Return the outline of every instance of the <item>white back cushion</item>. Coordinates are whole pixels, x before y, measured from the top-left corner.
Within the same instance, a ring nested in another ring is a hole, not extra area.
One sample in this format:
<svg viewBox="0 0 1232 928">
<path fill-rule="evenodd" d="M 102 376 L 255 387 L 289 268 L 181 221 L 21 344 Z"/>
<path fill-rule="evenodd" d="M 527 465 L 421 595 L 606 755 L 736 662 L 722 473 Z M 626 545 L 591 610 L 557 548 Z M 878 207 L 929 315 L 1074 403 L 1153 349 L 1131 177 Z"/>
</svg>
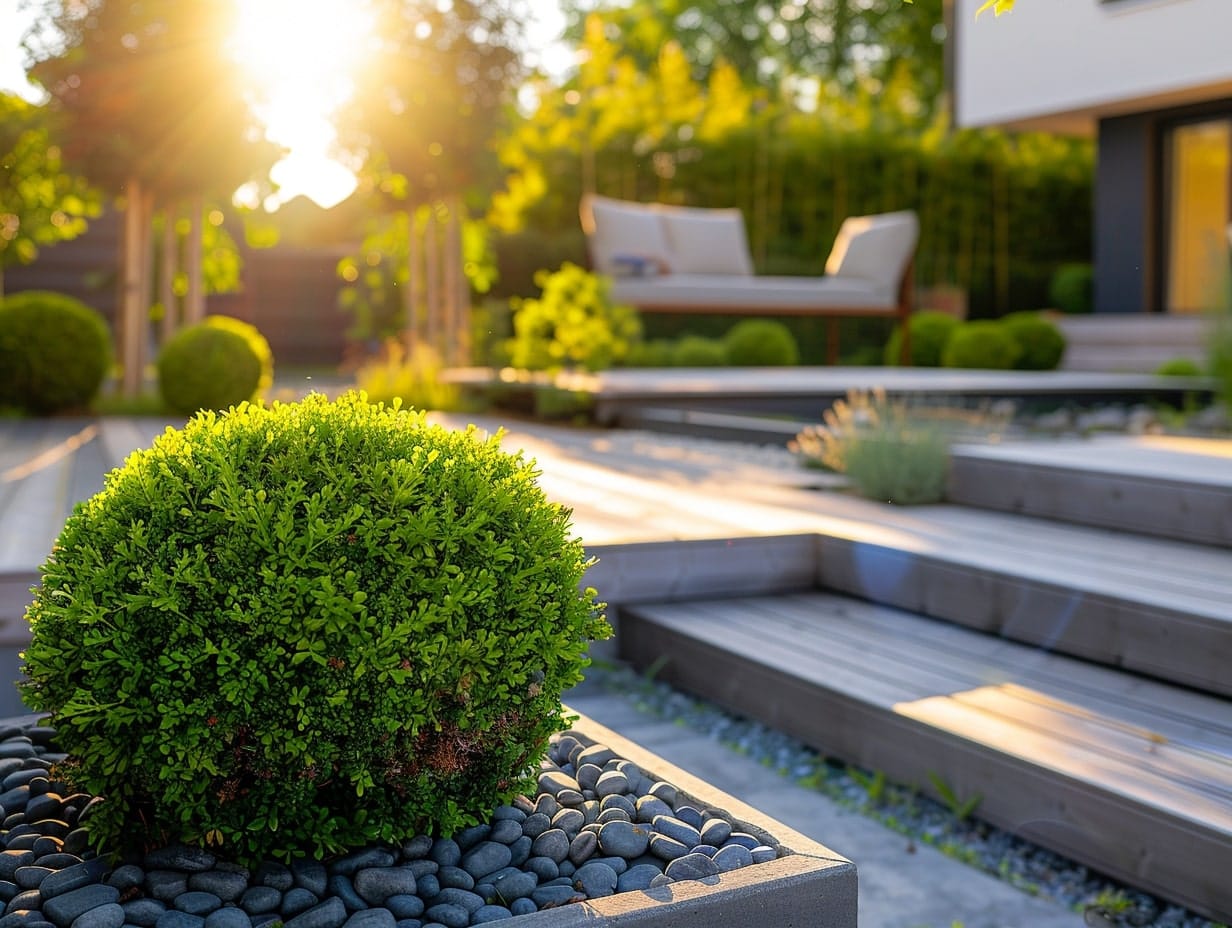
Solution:
<svg viewBox="0 0 1232 928">
<path fill-rule="evenodd" d="M 749 252 L 742 212 L 738 209 L 704 209 L 677 207 L 662 207 L 662 214 L 672 255 L 671 268 L 674 273 L 748 276 L 753 274 L 753 263 Z"/>
<path fill-rule="evenodd" d="M 673 268 L 671 251 L 660 212 L 654 206 L 587 194 L 581 201 L 581 218 L 583 229 L 588 238 L 592 260 L 597 271 L 608 274 L 622 273 L 617 258 L 640 258 L 656 263 L 663 272 Z"/>
<path fill-rule="evenodd" d="M 891 289 L 896 288 L 917 245 L 919 229 L 917 216 L 912 210 L 868 216 L 848 218 L 843 222 L 825 266 L 826 274 L 842 277 L 857 277 Z"/>
</svg>

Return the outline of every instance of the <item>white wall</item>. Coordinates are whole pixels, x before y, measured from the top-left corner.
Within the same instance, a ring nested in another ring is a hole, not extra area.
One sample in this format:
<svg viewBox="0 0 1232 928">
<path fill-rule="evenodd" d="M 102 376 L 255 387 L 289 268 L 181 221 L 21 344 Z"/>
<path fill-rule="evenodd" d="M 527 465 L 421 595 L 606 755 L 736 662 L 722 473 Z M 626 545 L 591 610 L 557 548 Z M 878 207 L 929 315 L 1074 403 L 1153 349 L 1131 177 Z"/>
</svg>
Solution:
<svg viewBox="0 0 1232 928">
<path fill-rule="evenodd" d="M 1082 131 L 1090 129 L 1092 117 L 1232 96 L 1232 0 L 1016 0 L 1015 10 L 996 19 L 990 11 L 974 18 L 982 0 L 954 0 L 955 114 L 960 126 L 1004 124 Z"/>
</svg>

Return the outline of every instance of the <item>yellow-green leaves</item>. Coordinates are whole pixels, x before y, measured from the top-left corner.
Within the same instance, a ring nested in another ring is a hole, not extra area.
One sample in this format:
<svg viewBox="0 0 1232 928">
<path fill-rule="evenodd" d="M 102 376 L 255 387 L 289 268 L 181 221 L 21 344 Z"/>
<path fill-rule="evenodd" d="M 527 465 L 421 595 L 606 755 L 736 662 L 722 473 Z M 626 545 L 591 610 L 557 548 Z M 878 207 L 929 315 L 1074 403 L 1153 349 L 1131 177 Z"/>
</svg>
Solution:
<svg viewBox="0 0 1232 928">
<path fill-rule="evenodd" d="M 1012 11 L 1015 0 L 988 0 L 977 10 L 976 15 L 978 16 L 985 11 L 991 8 L 996 16 Z"/>
</svg>

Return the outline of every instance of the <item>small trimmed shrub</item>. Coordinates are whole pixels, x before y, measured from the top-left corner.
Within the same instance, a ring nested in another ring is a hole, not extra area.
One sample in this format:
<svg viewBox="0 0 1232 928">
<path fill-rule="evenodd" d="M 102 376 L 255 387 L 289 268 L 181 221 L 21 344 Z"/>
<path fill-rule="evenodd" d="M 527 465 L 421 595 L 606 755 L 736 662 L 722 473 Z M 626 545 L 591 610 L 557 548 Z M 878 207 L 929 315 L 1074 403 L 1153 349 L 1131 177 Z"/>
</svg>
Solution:
<svg viewBox="0 0 1232 928">
<path fill-rule="evenodd" d="M 535 281 L 543 288 L 540 299 L 513 300 L 513 335 L 509 353 L 512 366 L 528 370 L 553 371 L 570 368 L 581 368 L 591 372 L 603 370 L 619 363 L 628 355 L 631 345 L 640 340 L 642 331 L 639 316 L 632 307 L 615 304 L 610 297 L 611 280 L 567 262 L 556 273 L 540 272 Z"/>
<path fill-rule="evenodd" d="M 1199 377 L 1203 375 L 1203 371 L 1198 363 L 1189 358 L 1177 357 L 1169 360 L 1160 365 L 1154 372 L 1158 376 L 1181 377 Z"/>
<path fill-rule="evenodd" d="M 799 349 L 795 338 L 787 326 L 775 320 L 759 319 L 748 319 L 737 323 L 726 334 L 723 339 L 728 364 L 735 366 L 792 366 L 799 363 Z"/>
<path fill-rule="evenodd" d="M 1058 267 L 1050 281 L 1049 294 L 1052 305 L 1063 312 L 1071 314 L 1082 314 L 1091 313 L 1094 308 L 1094 279 L 1092 266 L 1087 263 L 1067 263 Z"/>
<path fill-rule="evenodd" d="M 728 360 L 724 341 L 695 335 L 687 335 L 682 337 L 675 343 L 671 358 L 672 365 L 678 367 L 725 367 Z"/>
<path fill-rule="evenodd" d="M 672 366 L 675 343 L 669 339 L 654 339 L 647 341 L 639 341 L 630 345 L 628 353 L 622 361 L 620 365 L 630 368 L 660 368 Z"/>
<path fill-rule="evenodd" d="M 102 316 L 87 305 L 67 295 L 45 291 L 22 291 L 0 301 L 0 406 L 12 406 L 38 415 L 85 408 L 98 393 L 112 359 L 110 332 Z"/>
<path fill-rule="evenodd" d="M 592 591 L 579 588 L 588 561 L 564 508 L 545 499 L 533 464 L 499 449 L 499 438 L 427 425 L 423 415 L 373 404 L 354 392 L 332 403 L 317 394 L 299 403 L 202 413 L 129 457 L 67 521 L 27 614 L 32 632 L 21 689 L 28 706 L 51 715 L 61 748 L 73 759 L 62 771 L 75 787 L 106 798 L 89 821 L 92 840 L 110 850 L 176 840 L 214 847 L 243 862 L 398 841 L 420 832 L 446 834 L 475 822 L 520 791 L 561 721 L 560 694 L 580 679 L 589 640 L 609 634 Z"/>
<path fill-rule="evenodd" d="M 203 324 L 209 326 L 233 332 L 243 337 L 257 356 L 261 365 L 261 372 L 254 398 L 265 396 L 273 385 L 274 361 L 272 351 L 267 340 L 255 326 L 236 318 L 223 315 L 208 315 L 203 320 Z"/>
<path fill-rule="evenodd" d="M 911 315 L 908 323 L 911 335 L 910 358 L 913 367 L 940 367 L 942 363 L 942 353 L 950 335 L 960 324 L 960 320 L 952 315 L 933 310 L 924 310 Z M 899 365 L 902 335 L 900 327 L 896 326 L 885 348 L 884 363 L 889 366 Z"/>
<path fill-rule="evenodd" d="M 905 402 L 888 400 L 883 390 L 849 392 L 847 400 L 839 400 L 824 414 L 824 425 L 805 427 L 790 446 L 807 461 L 846 475 L 860 495 L 870 499 L 904 505 L 931 503 L 941 500 L 944 496 L 950 461 L 950 431 L 943 421 L 934 420 L 910 408 Z"/>
<path fill-rule="evenodd" d="M 1207 341 L 1207 363 L 1209 374 L 1217 380 L 1216 390 L 1219 399 L 1228 410 L 1232 412 L 1232 314 L 1225 312 L 1214 315 Z"/>
<path fill-rule="evenodd" d="M 1066 348 L 1066 337 L 1055 324 L 1038 312 L 1025 311 L 1008 314 L 1000 320 L 1019 348 L 1013 369 L 1024 370 L 1054 370 L 1059 366 Z"/>
<path fill-rule="evenodd" d="M 190 415 L 203 410 L 221 410 L 258 397 L 266 377 L 268 345 L 261 351 L 252 335 L 257 330 L 237 320 L 218 321 L 228 317 L 211 317 L 201 323 L 182 329 L 167 341 L 158 357 L 159 388 L 164 401 L 170 409 L 181 414 Z M 237 326 L 243 326 L 252 332 L 241 330 Z"/>
<path fill-rule="evenodd" d="M 963 323 L 956 328 L 947 341 L 942 356 L 942 366 L 949 368 L 986 369 L 1005 370 L 1012 369 L 1018 357 L 1019 348 L 1011 334 L 999 321 L 978 320 Z"/>
</svg>

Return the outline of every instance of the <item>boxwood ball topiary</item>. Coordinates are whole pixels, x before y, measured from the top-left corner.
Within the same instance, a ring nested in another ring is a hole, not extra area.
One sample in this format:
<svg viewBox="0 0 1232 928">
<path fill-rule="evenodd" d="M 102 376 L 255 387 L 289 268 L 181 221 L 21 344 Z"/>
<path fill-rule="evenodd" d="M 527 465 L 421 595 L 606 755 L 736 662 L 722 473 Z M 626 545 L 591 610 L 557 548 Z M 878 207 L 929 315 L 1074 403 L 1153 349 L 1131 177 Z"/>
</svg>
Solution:
<svg viewBox="0 0 1232 928">
<path fill-rule="evenodd" d="M 1059 366 L 1064 355 L 1067 343 L 1066 338 L 1058 326 L 1038 312 L 1024 311 L 1007 314 L 1000 321 L 1018 346 L 1018 353 L 1013 368 L 1020 370 L 1054 370 Z"/>
<path fill-rule="evenodd" d="M 942 366 L 949 368 L 988 369 L 1006 370 L 1012 369 L 1020 351 L 1019 346 L 1010 333 L 999 321 L 987 320 L 967 321 L 956 327 L 948 339 L 942 354 Z"/>
<path fill-rule="evenodd" d="M 223 410 L 242 402 L 256 399 L 265 381 L 272 380 L 272 363 L 268 345 L 252 326 L 224 317 L 212 317 L 200 323 L 183 329 L 168 340 L 158 357 L 159 387 L 164 401 L 173 411 L 187 415 L 203 410 Z"/>
<path fill-rule="evenodd" d="M 298 852 L 325 853 L 428 831 L 443 834 L 474 822 L 517 793 L 561 722 L 560 694 L 580 679 L 589 640 L 609 634 L 592 590 L 578 587 L 588 562 L 565 509 L 545 499 L 532 464 L 499 450 L 498 439 L 426 425 L 422 415 L 371 404 L 353 393 L 331 403 L 319 396 L 267 408 L 244 404 L 225 414 L 203 413 L 130 457 L 70 518 L 42 572 L 42 583 L 27 614 L 32 633 L 22 694 L 33 709 L 51 714 L 74 786 L 106 798 L 89 825 L 101 847 L 177 840 L 214 846 L 243 861 Z"/>
<path fill-rule="evenodd" d="M 787 326 L 776 320 L 748 319 L 737 323 L 724 335 L 723 342 L 729 364 L 733 366 L 792 366 L 799 363 L 799 349 L 795 337 Z"/>
<path fill-rule="evenodd" d="M 945 345 L 953 331 L 960 325 L 960 320 L 952 315 L 934 310 L 923 310 L 909 316 L 910 336 L 910 364 L 916 367 L 940 367 Z M 886 366 L 894 366 L 900 363 L 902 333 L 900 326 L 896 326 L 885 348 L 883 359 Z"/>
<path fill-rule="evenodd" d="M 110 334 L 102 315 L 85 304 L 67 295 L 43 291 L 22 291 L 0 301 L 0 405 L 17 407 L 39 415 L 85 407 L 99 391 L 112 357 Z"/>
</svg>

